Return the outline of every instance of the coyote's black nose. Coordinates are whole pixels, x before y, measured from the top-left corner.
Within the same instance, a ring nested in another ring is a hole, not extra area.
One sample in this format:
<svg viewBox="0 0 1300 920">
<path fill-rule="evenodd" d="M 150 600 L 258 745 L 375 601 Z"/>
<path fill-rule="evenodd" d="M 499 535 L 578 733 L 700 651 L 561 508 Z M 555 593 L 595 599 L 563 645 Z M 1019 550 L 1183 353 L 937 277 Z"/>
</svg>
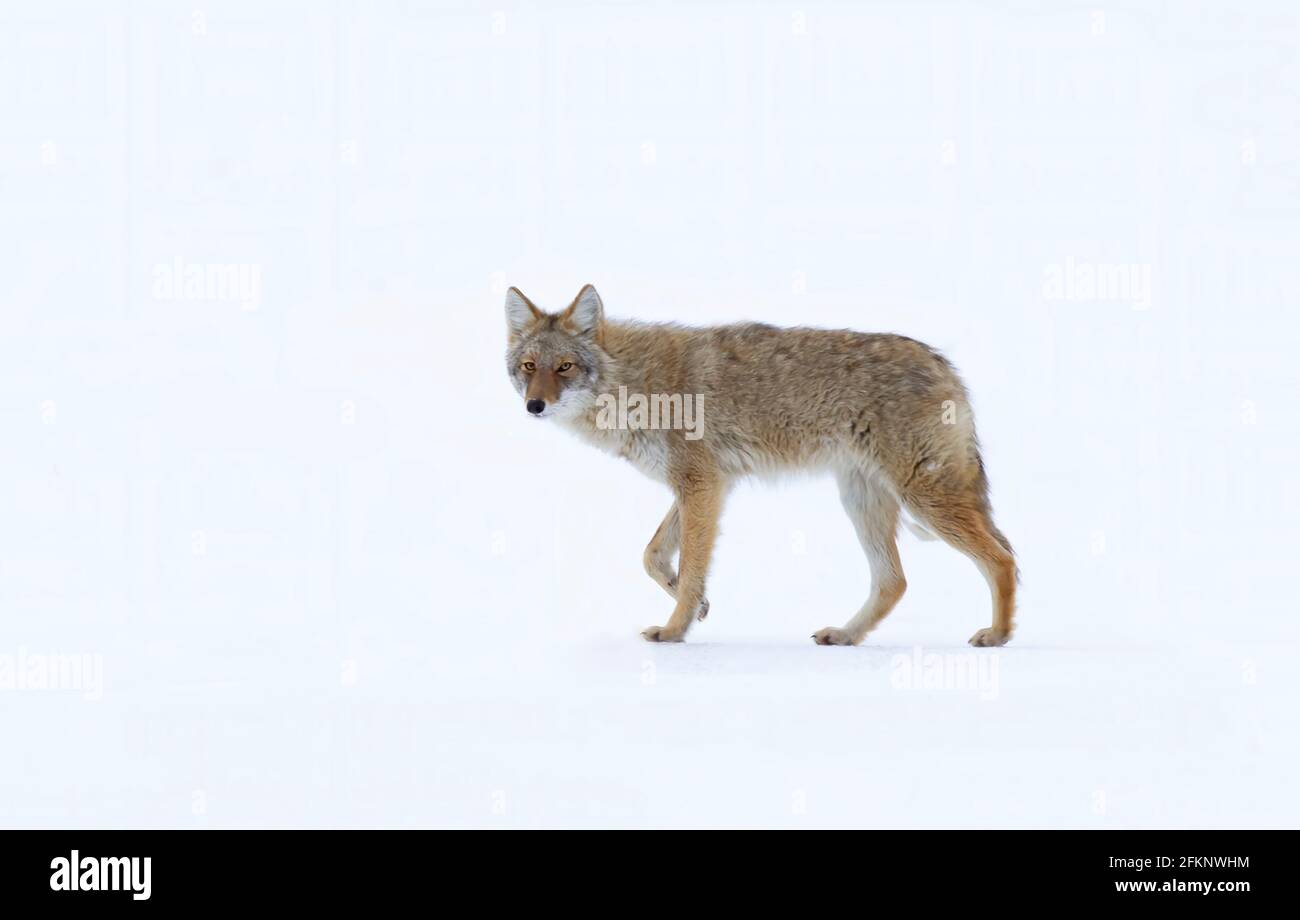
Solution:
<svg viewBox="0 0 1300 920">
<path fill-rule="evenodd" d="M 540 415 L 544 410 L 546 405 L 544 401 L 540 399 L 529 399 L 526 404 L 526 408 L 529 413 L 536 415 Z"/>
</svg>

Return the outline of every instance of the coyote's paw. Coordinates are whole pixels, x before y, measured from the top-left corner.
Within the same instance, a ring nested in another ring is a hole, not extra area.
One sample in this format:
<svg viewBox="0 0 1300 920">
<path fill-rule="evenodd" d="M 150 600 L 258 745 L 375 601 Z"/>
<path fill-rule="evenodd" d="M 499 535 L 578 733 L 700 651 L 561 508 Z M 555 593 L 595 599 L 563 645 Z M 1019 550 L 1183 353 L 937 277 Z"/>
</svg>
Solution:
<svg viewBox="0 0 1300 920">
<path fill-rule="evenodd" d="M 698 609 L 696 616 L 697 621 L 702 621 L 706 619 L 708 615 L 710 607 L 709 602 L 707 598 L 702 600 Z"/>
<path fill-rule="evenodd" d="M 842 628 L 828 627 L 815 632 L 812 636 L 817 645 L 839 645 L 844 646 L 857 644 L 851 635 Z"/>
<path fill-rule="evenodd" d="M 970 645 L 978 647 L 997 647 L 1002 646 L 1011 638 L 1010 633 L 1003 632 L 990 627 L 977 631 L 969 640 Z"/>
<path fill-rule="evenodd" d="M 653 626 L 642 631 L 641 636 L 648 641 L 655 642 L 679 642 L 683 641 L 683 633 L 671 631 L 666 627 L 658 626 Z"/>
</svg>

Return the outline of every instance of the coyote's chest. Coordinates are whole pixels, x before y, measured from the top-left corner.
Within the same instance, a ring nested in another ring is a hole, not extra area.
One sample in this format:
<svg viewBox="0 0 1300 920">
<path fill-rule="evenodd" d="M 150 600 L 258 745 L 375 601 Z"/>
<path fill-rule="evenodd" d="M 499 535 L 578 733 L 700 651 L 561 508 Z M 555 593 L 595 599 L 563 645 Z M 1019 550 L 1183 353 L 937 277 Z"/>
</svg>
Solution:
<svg viewBox="0 0 1300 920">
<path fill-rule="evenodd" d="M 667 439 L 664 431 L 609 428 L 602 428 L 591 418 L 580 418 L 568 426 L 585 440 L 607 453 L 628 461 L 643 474 L 658 481 L 667 481 L 668 451 Z"/>
</svg>

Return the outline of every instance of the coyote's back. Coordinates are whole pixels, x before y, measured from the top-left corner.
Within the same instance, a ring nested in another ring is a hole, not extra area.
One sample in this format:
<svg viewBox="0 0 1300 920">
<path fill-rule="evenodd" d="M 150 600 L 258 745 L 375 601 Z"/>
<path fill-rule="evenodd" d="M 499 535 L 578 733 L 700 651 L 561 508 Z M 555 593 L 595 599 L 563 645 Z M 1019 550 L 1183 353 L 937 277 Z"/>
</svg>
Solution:
<svg viewBox="0 0 1300 920">
<path fill-rule="evenodd" d="M 698 329 L 651 325 L 608 324 L 607 345 L 625 367 L 625 376 L 639 378 L 647 392 L 689 392 L 705 396 L 710 444 L 731 475 L 866 462 L 902 483 L 928 462 L 943 463 L 954 469 L 966 468 L 978 458 L 967 392 L 951 365 L 938 353 L 915 340 L 895 335 L 773 326 L 749 323 Z"/>
</svg>

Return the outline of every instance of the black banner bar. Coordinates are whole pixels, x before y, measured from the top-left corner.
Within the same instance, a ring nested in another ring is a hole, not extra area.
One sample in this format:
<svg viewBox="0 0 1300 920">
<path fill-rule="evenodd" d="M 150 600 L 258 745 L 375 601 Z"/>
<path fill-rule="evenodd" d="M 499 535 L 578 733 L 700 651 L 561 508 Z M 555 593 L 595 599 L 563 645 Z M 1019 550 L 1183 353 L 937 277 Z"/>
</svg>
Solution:
<svg viewBox="0 0 1300 920">
<path fill-rule="evenodd" d="M 402 903 L 421 893 L 480 890 L 496 905 L 514 895 L 540 900 L 562 890 L 578 898 L 622 885 L 639 900 L 652 889 L 697 883 L 744 891 L 743 897 L 830 887 L 910 893 L 928 908 L 936 903 L 971 904 L 973 897 L 996 890 L 1000 903 L 1135 903 L 1178 908 L 1194 901 L 1229 908 L 1291 893 L 1280 872 L 1297 841 L 1293 832 L 893 831 L 833 832 L 704 832 L 688 842 L 681 832 L 612 832 L 360 831 L 10 831 L 0 836 L 0 881 L 6 906 L 109 906 L 146 909 L 146 905 L 214 907 L 277 904 L 319 904 L 332 909 Z"/>
</svg>

